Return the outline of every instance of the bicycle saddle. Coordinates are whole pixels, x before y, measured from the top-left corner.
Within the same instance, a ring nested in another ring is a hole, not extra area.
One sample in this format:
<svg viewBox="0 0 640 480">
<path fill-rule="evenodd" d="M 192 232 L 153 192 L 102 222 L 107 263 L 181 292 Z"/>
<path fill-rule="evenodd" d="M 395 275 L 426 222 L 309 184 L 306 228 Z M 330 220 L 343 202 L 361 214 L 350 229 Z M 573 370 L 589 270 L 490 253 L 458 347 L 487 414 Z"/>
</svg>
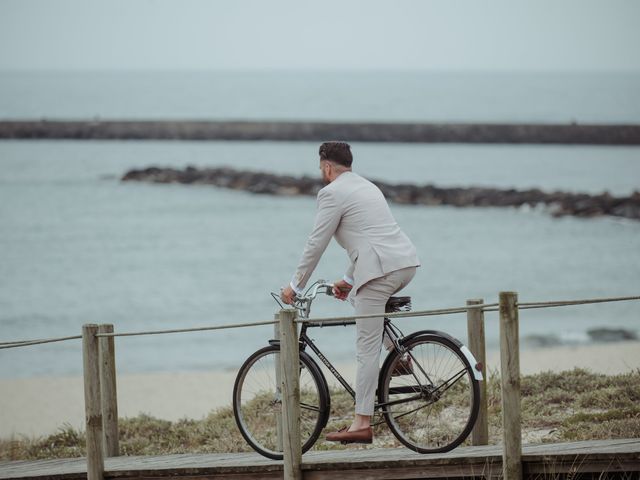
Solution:
<svg viewBox="0 0 640 480">
<path fill-rule="evenodd" d="M 391 296 L 387 302 L 385 308 L 385 312 L 389 313 L 401 311 L 409 311 L 411 308 L 411 297 L 409 296 L 395 297 Z"/>
</svg>

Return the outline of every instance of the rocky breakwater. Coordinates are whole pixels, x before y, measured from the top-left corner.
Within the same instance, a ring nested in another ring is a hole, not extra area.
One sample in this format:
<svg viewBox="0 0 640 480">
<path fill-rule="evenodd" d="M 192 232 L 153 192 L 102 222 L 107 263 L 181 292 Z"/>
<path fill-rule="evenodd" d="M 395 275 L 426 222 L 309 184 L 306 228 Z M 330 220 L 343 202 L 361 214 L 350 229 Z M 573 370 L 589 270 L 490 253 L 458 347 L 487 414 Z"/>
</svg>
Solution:
<svg viewBox="0 0 640 480">
<path fill-rule="evenodd" d="M 394 184 L 372 180 L 390 201 L 402 204 L 430 205 L 449 205 L 459 207 L 535 207 L 539 205 L 546 207 L 551 215 L 558 217 L 570 215 L 581 217 L 594 217 L 606 215 L 636 220 L 640 220 L 640 191 L 635 191 L 632 195 L 624 197 L 615 197 L 606 192 L 598 195 L 557 191 L 553 192 L 544 192 L 538 189 L 519 190 L 480 187 L 458 188 L 445 188 L 432 185 Z M 219 187 L 246 191 L 258 194 L 285 195 L 308 195 L 315 196 L 323 184 L 319 178 L 305 176 L 298 177 L 260 172 L 236 170 L 231 168 L 205 168 L 199 169 L 189 166 L 182 170 L 156 167 L 129 171 L 122 177 L 122 181 L 142 181 L 158 183 L 205 184 Z"/>
<path fill-rule="evenodd" d="M 640 145 L 640 125 L 584 124 L 514 124 L 480 123 L 402 123 L 314 122 L 292 121 L 229 121 L 113 120 L 96 118 L 83 120 L 0 120 L 0 139 L 75 139 L 82 140 L 97 139 L 101 140 L 134 139 L 217 140 L 323 141 L 329 139 L 345 139 L 362 142 L 488 143 L 531 144 Z"/>
</svg>

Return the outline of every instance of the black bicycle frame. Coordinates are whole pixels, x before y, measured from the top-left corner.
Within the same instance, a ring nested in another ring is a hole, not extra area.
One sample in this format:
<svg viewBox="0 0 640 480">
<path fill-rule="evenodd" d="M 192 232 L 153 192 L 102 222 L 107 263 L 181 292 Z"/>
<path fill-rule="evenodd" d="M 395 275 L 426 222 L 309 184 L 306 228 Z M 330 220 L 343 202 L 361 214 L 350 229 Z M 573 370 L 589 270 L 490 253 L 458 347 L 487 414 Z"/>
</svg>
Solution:
<svg viewBox="0 0 640 480">
<path fill-rule="evenodd" d="M 354 324 L 356 323 L 352 321 L 336 324 L 325 324 L 303 323 L 301 329 L 299 337 L 300 349 L 302 352 L 308 346 L 329 370 L 355 401 L 355 391 L 320 350 L 306 332 L 307 328 L 312 327 L 339 326 Z M 406 403 L 421 398 L 422 394 L 421 388 L 417 390 L 413 387 L 396 387 L 393 393 L 416 393 L 415 397 L 405 398 L 384 403 L 375 403 L 374 409 L 377 409 L 402 403 Z M 389 319 L 385 318 L 384 323 L 384 330 L 392 341 L 395 349 L 402 354 L 404 350 L 398 341 L 399 337 L 397 329 L 390 323 Z"/>
<path fill-rule="evenodd" d="M 322 325 L 303 323 L 301 329 L 299 338 L 301 351 L 305 350 L 306 346 L 309 346 L 312 350 L 351 396 L 355 401 L 355 392 L 348 383 L 315 344 L 313 341 L 306 333 L 307 328 L 315 326 L 319 327 Z"/>
</svg>

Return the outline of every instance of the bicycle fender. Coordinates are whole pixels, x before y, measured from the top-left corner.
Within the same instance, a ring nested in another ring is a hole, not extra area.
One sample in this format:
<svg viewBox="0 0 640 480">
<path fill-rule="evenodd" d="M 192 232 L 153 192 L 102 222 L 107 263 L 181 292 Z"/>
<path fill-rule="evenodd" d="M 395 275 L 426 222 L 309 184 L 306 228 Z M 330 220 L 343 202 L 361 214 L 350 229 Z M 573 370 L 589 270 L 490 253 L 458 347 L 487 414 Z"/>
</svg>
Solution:
<svg viewBox="0 0 640 480">
<path fill-rule="evenodd" d="M 420 330 L 422 331 L 417 331 L 410 334 L 403 338 L 403 343 L 409 340 L 419 336 L 428 335 L 443 337 L 452 342 L 459 348 L 463 346 L 462 342 L 445 332 L 433 330 Z"/>
<path fill-rule="evenodd" d="M 470 350 L 468 349 L 466 345 L 462 345 L 460 348 L 461 351 L 465 356 L 471 365 L 474 377 L 476 380 L 481 381 L 483 380 L 482 370 L 482 366 L 480 366 Z"/>
<path fill-rule="evenodd" d="M 483 380 L 482 370 L 482 366 L 480 366 L 474 356 L 468 348 L 468 347 L 458 340 L 445 332 L 433 330 L 424 330 L 420 331 L 414 332 L 404 338 L 402 344 L 409 340 L 422 335 L 443 337 L 449 340 L 457 346 L 470 364 L 474 378 L 479 381 Z"/>
</svg>

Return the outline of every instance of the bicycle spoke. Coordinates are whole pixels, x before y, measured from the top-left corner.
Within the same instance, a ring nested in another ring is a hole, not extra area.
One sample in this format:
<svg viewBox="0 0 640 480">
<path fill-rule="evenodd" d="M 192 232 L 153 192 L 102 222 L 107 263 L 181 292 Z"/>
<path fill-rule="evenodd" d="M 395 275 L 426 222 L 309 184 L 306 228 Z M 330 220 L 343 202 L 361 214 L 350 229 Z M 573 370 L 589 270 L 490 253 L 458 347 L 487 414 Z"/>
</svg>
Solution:
<svg viewBox="0 0 640 480">
<path fill-rule="evenodd" d="M 463 378 L 467 372 L 465 368 L 453 376 L 452 378 L 457 377 L 456 379 L 451 382 L 452 379 L 447 380 L 434 390 L 435 393 L 445 385 L 447 385 L 447 387 L 441 392 L 444 392 L 453 386 L 459 379 Z"/>
<path fill-rule="evenodd" d="M 396 415 L 393 416 L 394 420 L 410 414 L 416 412 L 429 406 L 433 404 L 433 402 L 429 403 L 427 403 L 423 405 L 417 407 L 412 410 Z"/>
<path fill-rule="evenodd" d="M 306 404 L 301 402 L 300 405 L 301 409 L 306 410 L 317 412 L 321 411 L 320 410 L 318 406 L 310 405 Z"/>
</svg>

